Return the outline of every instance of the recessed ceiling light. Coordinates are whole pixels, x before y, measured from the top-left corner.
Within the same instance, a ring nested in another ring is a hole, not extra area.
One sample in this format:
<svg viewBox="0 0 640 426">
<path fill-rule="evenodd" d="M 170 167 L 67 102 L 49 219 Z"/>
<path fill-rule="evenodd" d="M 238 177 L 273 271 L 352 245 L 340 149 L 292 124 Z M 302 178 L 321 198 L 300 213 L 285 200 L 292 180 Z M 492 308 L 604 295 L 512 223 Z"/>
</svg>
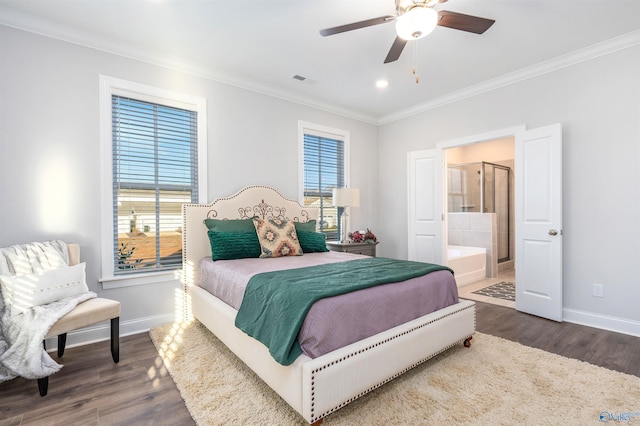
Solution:
<svg viewBox="0 0 640 426">
<path fill-rule="evenodd" d="M 386 88 L 389 84 L 389 82 L 388 81 L 384 79 L 379 79 L 381 80 L 376 81 L 376 87 L 381 89 Z"/>
</svg>

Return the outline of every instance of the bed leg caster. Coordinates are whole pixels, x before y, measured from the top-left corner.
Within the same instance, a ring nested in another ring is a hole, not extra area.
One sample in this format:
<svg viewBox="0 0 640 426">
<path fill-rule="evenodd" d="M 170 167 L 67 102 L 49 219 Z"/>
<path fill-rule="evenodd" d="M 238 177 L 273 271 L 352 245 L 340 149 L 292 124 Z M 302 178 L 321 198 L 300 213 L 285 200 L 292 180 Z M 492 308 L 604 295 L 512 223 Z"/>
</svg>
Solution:
<svg viewBox="0 0 640 426">
<path fill-rule="evenodd" d="M 310 425 L 312 426 L 320 426 L 322 424 L 323 420 L 324 419 L 321 419 L 317 420 Z"/>
<path fill-rule="evenodd" d="M 469 348 L 471 345 L 472 336 L 471 336 L 466 339 L 465 339 L 463 343 L 464 347 Z"/>
</svg>

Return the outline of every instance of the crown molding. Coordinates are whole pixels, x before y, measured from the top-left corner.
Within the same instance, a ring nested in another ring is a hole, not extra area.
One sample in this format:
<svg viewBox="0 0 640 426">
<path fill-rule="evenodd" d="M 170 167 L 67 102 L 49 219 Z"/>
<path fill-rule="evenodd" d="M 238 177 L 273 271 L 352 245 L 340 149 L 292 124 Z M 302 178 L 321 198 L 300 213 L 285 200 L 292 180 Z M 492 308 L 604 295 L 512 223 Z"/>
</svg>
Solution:
<svg viewBox="0 0 640 426">
<path fill-rule="evenodd" d="M 586 61 L 640 44 L 640 29 L 626 34 L 514 72 L 506 74 L 411 107 L 380 117 L 373 116 L 310 98 L 306 95 L 216 70 L 199 63 L 152 51 L 131 48 L 122 43 L 88 32 L 76 31 L 61 25 L 37 18 L 4 6 L 0 6 L 0 25 L 6 26 L 93 49 L 162 67 L 284 100 L 348 118 L 379 126 L 386 124 L 488 92 Z"/>
<path fill-rule="evenodd" d="M 437 108 L 504 87 L 586 61 L 631 47 L 640 44 L 640 29 L 626 34 L 555 58 L 511 73 L 506 74 L 437 98 L 381 117 L 376 124 L 383 125 L 433 109 Z"/>
<path fill-rule="evenodd" d="M 340 107 L 333 104 L 312 99 L 307 95 L 273 86 L 250 79 L 241 77 L 213 69 L 200 63 L 153 51 L 133 48 L 105 37 L 101 37 L 91 32 L 73 30 L 67 27 L 20 12 L 0 5 L 0 25 L 36 34 L 77 45 L 166 68 L 232 86 L 266 95 L 370 124 L 376 125 L 378 117 L 365 114 L 349 109 Z"/>
</svg>

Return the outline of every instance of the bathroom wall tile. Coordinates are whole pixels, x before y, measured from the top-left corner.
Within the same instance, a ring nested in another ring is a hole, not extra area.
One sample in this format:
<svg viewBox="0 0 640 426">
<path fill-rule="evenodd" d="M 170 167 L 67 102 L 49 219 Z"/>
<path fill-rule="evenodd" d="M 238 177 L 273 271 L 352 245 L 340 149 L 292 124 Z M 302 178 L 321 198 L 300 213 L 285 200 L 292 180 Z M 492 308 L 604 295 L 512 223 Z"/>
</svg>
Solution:
<svg viewBox="0 0 640 426">
<path fill-rule="evenodd" d="M 463 245 L 462 242 L 462 235 L 463 231 L 459 230 L 453 230 L 449 229 L 448 234 L 448 244 L 451 245 Z"/>
<path fill-rule="evenodd" d="M 492 233 L 489 231 L 476 231 L 472 232 L 468 232 L 463 234 L 463 241 L 465 241 L 467 245 L 475 247 L 483 247 L 490 248 L 492 243 Z"/>
<path fill-rule="evenodd" d="M 469 230 L 470 228 L 470 222 L 472 214 L 466 213 L 462 213 L 464 214 L 460 214 L 460 216 L 458 220 L 458 228 L 462 230 Z"/>
<path fill-rule="evenodd" d="M 481 213 L 477 213 L 479 214 L 474 214 L 470 215 L 469 222 L 469 230 L 482 230 L 486 231 L 492 229 L 490 228 L 491 224 L 490 219 L 491 214 Z"/>
<path fill-rule="evenodd" d="M 448 229 L 451 233 L 452 230 L 459 230 L 460 228 L 460 214 L 458 213 L 448 213 L 447 217 L 447 221 Z"/>
</svg>

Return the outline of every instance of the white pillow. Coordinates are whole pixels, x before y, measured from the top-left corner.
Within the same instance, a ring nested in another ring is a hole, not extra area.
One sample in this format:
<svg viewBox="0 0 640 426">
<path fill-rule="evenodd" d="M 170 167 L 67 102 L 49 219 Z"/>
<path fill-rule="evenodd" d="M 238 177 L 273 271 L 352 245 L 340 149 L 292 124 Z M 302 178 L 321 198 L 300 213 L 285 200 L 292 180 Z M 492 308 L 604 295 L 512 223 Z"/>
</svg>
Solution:
<svg viewBox="0 0 640 426">
<path fill-rule="evenodd" d="M 77 265 L 44 271 L 39 273 L 11 276 L 0 276 L 0 283 L 5 306 L 11 306 L 11 314 L 15 315 L 35 306 L 46 304 L 66 298 L 88 292 L 85 273 L 86 262 Z"/>
</svg>

